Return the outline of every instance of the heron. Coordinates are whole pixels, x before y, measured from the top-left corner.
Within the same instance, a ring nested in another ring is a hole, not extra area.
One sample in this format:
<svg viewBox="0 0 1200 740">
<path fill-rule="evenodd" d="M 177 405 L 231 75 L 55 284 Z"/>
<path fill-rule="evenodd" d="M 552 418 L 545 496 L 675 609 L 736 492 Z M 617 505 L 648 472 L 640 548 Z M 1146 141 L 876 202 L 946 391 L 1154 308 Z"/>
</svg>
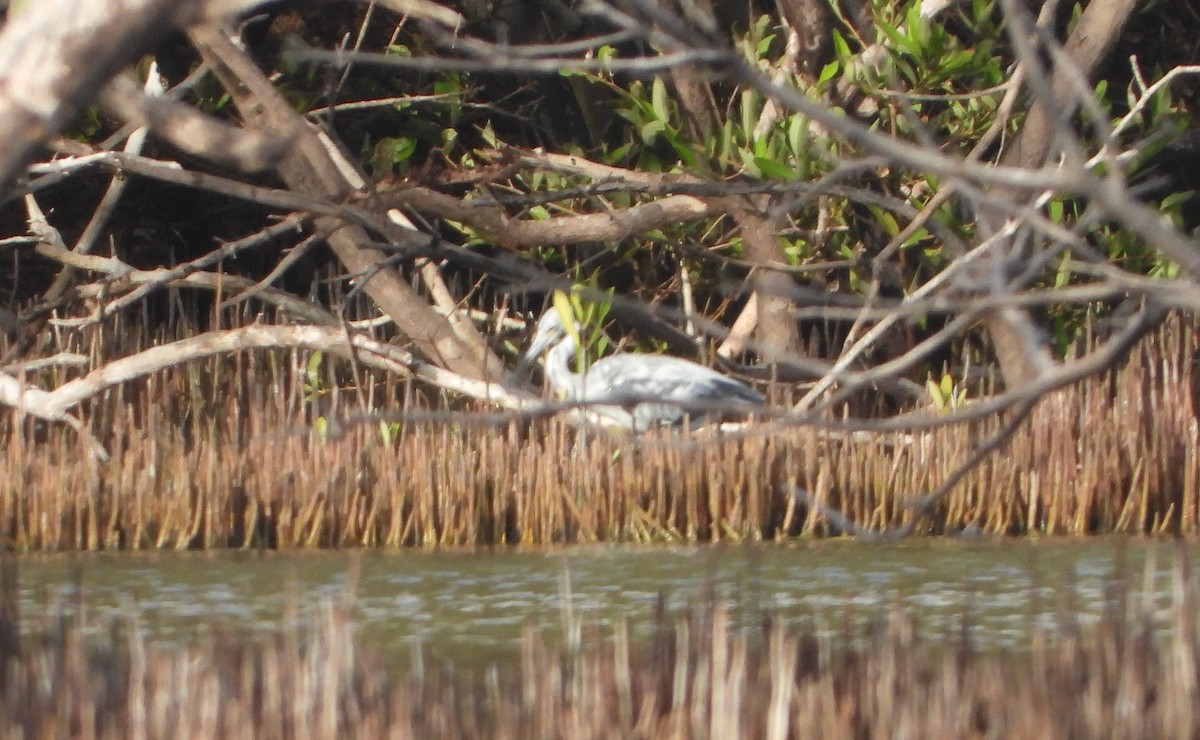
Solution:
<svg viewBox="0 0 1200 740">
<path fill-rule="evenodd" d="M 572 371 L 571 362 L 578 349 L 579 323 L 573 320 L 573 333 L 565 327 L 559 307 L 552 305 L 540 319 L 530 346 L 521 362 L 523 368 L 549 349 L 544 364 L 546 380 L 554 391 L 568 401 L 585 403 L 600 416 L 602 422 L 641 432 L 655 426 L 676 426 L 688 419 L 698 423 L 730 415 L 745 415 L 763 407 L 766 398 L 749 386 L 689 360 L 669 356 L 621 353 L 602 358 L 579 373 Z"/>
</svg>

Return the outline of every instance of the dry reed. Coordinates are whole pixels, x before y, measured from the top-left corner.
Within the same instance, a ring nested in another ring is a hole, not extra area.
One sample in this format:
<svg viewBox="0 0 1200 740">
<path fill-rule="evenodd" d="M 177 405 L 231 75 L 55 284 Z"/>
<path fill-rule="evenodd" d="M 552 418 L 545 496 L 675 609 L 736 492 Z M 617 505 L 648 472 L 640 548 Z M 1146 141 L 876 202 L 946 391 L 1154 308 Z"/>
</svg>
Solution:
<svg viewBox="0 0 1200 740">
<path fill-rule="evenodd" d="M 512 424 L 504 428 L 419 424 L 402 425 L 390 441 L 374 424 L 356 425 L 336 440 L 320 441 L 312 432 L 318 413 L 332 419 L 360 414 L 362 409 L 437 408 L 444 402 L 376 376 L 353 377 L 345 366 L 321 366 L 328 379 L 305 387 L 305 355 L 283 353 L 248 353 L 156 375 L 140 386 L 120 388 L 87 409 L 92 426 L 114 456 L 105 466 L 86 459 L 70 431 L 6 419 L 0 427 L 0 523 L 9 547 L 20 551 L 125 548 L 408 546 L 465 546 L 502 543 L 755 540 L 823 533 L 825 525 L 817 514 L 797 506 L 786 491 L 794 483 L 864 526 L 885 529 L 908 521 L 907 503 L 932 489 L 970 453 L 971 442 L 997 428 L 999 420 L 917 434 L 836 440 L 804 428 L 741 439 L 710 438 L 701 445 L 679 445 L 667 436 L 650 443 L 582 432 L 554 422 Z M 1174 318 L 1136 348 L 1123 368 L 1045 398 L 1007 447 L 981 464 L 946 498 L 925 531 L 940 531 L 974 525 L 990 533 L 1194 533 L 1200 530 L 1200 442 L 1193 396 L 1197 334 L 1193 326 Z"/>
<path fill-rule="evenodd" d="M 0 597 L 0 737 L 158 738 L 223 737 L 285 738 L 388 737 L 459 738 L 628 737 L 632 738 L 1053 737 L 1105 738 L 1200 737 L 1194 708 L 1200 700 L 1200 637 L 1196 617 L 1197 584 L 1181 550 L 1174 572 L 1169 630 L 1155 634 L 1146 596 L 1138 597 L 1129 577 L 1097 624 L 1083 627 L 1066 617 L 1054 632 L 1034 632 L 1026 650 L 1003 653 L 978 652 L 971 644 L 969 615 L 960 630 L 942 640 L 925 639 L 901 610 L 895 608 L 864 635 L 847 630 L 829 637 L 764 619 L 760 629 L 735 629 L 736 616 L 718 607 L 696 607 L 683 617 L 660 616 L 650 638 L 634 639 L 624 624 L 607 633 L 584 631 L 578 643 L 562 648 L 528 632 L 516 666 L 450 666 L 419 652 L 406 669 L 387 663 L 356 640 L 344 606 L 322 603 L 308 622 L 286 617 L 275 633 L 250 637 L 215 628 L 189 648 L 152 644 L 133 622 L 87 644 L 82 621 L 41 619 L 38 626 L 22 628 L 16 609 L 14 560 L 0 574 L 7 585 Z"/>
</svg>

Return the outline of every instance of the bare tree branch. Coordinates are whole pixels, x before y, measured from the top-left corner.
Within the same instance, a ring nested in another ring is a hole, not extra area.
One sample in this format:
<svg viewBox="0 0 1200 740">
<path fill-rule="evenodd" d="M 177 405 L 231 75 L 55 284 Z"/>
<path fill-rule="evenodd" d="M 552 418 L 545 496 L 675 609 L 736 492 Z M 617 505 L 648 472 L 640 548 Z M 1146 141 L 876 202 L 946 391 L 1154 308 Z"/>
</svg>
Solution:
<svg viewBox="0 0 1200 740">
<path fill-rule="evenodd" d="M 280 173 L 294 190 L 336 200 L 349 196 L 355 186 L 347 180 L 327 147 L 269 83 L 259 70 L 223 30 L 216 27 L 204 27 L 192 30 L 192 39 L 206 61 L 215 71 L 251 124 L 291 139 L 293 148 L 280 167 Z M 392 318 L 404 333 L 413 339 L 427 355 L 446 367 L 469 376 L 483 379 L 501 377 L 502 365 L 478 335 L 466 340 L 451 329 L 446 319 L 438 314 L 395 274 L 385 271 L 373 273 L 366 285 L 367 292 Z M 329 243 L 348 270 L 353 273 L 365 273 L 384 257 L 375 250 L 363 247 L 371 241 L 359 225 L 345 224 L 339 228 L 319 218 L 317 228 L 330 231 Z"/>
</svg>

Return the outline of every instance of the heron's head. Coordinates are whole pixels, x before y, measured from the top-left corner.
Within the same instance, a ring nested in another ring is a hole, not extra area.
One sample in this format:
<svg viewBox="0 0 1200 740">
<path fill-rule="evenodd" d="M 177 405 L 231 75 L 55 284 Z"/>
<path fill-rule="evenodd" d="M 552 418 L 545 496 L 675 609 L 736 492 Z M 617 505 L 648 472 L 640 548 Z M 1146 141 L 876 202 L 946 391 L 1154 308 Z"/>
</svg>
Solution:
<svg viewBox="0 0 1200 740">
<path fill-rule="evenodd" d="M 559 311 L 555 306 L 551 306 L 542 316 L 539 320 L 531 343 L 523 358 L 523 363 L 528 363 L 533 361 L 549 348 L 560 340 L 567 332 Z"/>
</svg>

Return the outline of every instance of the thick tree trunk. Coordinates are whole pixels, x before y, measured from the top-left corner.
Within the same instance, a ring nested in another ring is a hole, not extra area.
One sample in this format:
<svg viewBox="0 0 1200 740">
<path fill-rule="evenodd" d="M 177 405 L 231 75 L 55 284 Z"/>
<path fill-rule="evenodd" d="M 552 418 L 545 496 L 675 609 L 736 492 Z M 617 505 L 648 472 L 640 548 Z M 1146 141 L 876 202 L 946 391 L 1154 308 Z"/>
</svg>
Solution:
<svg viewBox="0 0 1200 740">
<path fill-rule="evenodd" d="M 795 285 L 788 274 L 770 269 L 770 265 L 782 265 L 787 263 L 778 235 L 779 231 L 778 219 L 767 215 L 765 211 L 742 209 L 732 214 L 739 225 L 746 257 L 763 268 L 754 272 L 752 279 L 758 313 L 756 336 L 762 364 L 785 364 L 798 353 L 799 343 L 793 295 Z M 760 199 L 759 205 L 766 205 L 765 199 Z"/>
<path fill-rule="evenodd" d="M 994 344 L 1006 385 L 1013 389 L 1031 381 L 1055 363 L 1033 320 L 1025 310 L 1010 307 L 989 312 L 984 320 Z M 1056 141 L 1055 123 L 1076 107 L 1065 71 L 1058 70 L 1051 83 L 1052 94 L 1058 104 L 1052 106 L 1051 101 L 1039 99 L 1034 102 L 1020 131 L 1000 160 L 1000 165 L 1033 169 L 1042 166 Z M 1083 12 L 1064 48 L 1077 67 L 1077 73 L 1089 79 L 1116 40 L 1136 5 L 1136 0 L 1093 0 Z M 986 239 L 997 231 L 1006 218 L 1001 212 L 988 210 L 985 203 L 979 213 L 979 240 Z M 993 187 L 988 197 L 1013 202 L 1025 197 L 1019 192 Z M 1005 266 L 994 264 L 1006 250 L 997 250 L 989 262 L 980 266 L 980 270 L 1004 270 Z"/>
</svg>

